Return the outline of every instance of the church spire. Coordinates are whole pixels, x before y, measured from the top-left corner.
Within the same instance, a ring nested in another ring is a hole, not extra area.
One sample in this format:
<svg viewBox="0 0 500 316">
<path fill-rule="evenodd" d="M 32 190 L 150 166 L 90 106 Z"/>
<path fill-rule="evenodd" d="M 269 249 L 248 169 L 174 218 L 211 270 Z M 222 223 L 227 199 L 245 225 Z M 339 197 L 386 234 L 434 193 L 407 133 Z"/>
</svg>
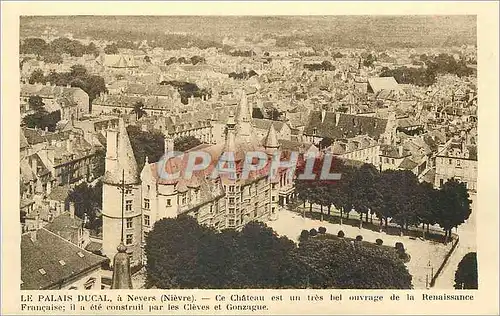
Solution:
<svg viewBox="0 0 500 316">
<path fill-rule="evenodd" d="M 247 96 L 245 90 L 241 89 L 241 96 L 239 106 L 239 110 L 238 114 L 237 121 L 241 123 L 244 122 L 250 122 L 251 120 L 251 113 L 248 104 Z"/>
<path fill-rule="evenodd" d="M 279 148 L 279 145 L 276 131 L 274 127 L 274 124 L 270 124 L 270 126 L 267 135 L 264 140 L 264 147 L 268 153 L 272 152 L 273 151 L 278 148 Z"/>
</svg>

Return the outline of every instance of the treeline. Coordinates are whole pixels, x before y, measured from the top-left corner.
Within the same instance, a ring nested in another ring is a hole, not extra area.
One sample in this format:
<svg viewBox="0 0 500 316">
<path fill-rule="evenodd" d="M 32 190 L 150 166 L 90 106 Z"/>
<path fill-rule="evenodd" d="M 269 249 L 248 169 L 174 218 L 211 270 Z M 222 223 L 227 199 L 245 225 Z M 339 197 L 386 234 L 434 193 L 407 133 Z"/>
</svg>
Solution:
<svg viewBox="0 0 500 316">
<path fill-rule="evenodd" d="M 183 82 L 177 81 L 162 81 L 159 85 L 171 85 L 177 89 L 181 97 L 181 102 L 184 104 L 188 104 L 188 99 L 192 97 L 199 98 L 206 97 L 211 98 L 212 94 L 210 90 L 206 89 L 205 88 L 201 89 L 194 83 Z"/>
<path fill-rule="evenodd" d="M 322 63 L 316 64 L 318 63 L 310 64 L 304 64 L 304 68 L 311 71 L 334 71 L 336 68 L 328 61 L 323 61 Z"/>
<path fill-rule="evenodd" d="M 206 61 L 204 57 L 198 56 L 196 55 L 189 58 L 183 57 L 175 58 L 177 57 L 172 57 L 167 60 L 164 61 L 164 64 L 167 65 L 176 64 L 174 63 L 183 64 L 191 64 L 193 65 L 206 63 Z"/>
<path fill-rule="evenodd" d="M 415 62 L 424 63 L 425 67 L 416 68 L 400 67 L 392 70 L 385 67 L 382 70 L 380 77 L 394 77 L 399 84 L 413 84 L 419 86 L 429 86 L 435 83 L 438 74 L 449 74 L 456 75 L 459 77 L 464 77 L 472 75 L 475 71 L 467 66 L 466 61 L 462 59 L 457 61 L 452 55 L 446 54 L 441 54 L 434 56 L 428 56 L 424 54 L 419 57 L 419 60 L 412 60 Z"/>
<path fill-rule="evenodd" d="M 352 243 L 342 240 L 322 240 L 311 238 L 300 243 L 299 247 L 285 236 L 279 237 L 271 228 L 260 222 L 253 221 L 249 223 L 240 231 L 229 229 L 217 233 L 214 228 L 199 225 L 195 219 L 186 215 L 181 215 L 176 218 L 163 219 L 155 223 L 153 230 L 147 235 L 145 250 L 147 258 L 147 287 L 155 287 L 164 289 L 181 288 L 222 289 L 227 288 L 328 288 L 353 289 L 410 289 L 412 278 L 404 264 L 395 251 L 380 247 L 368 247 L 361 243 Z"/>
<path fill-rule="evenodd" d="M 42 70 L 34 70 L 29 79 L 29 83 L 32 84 L 39 83 L 44 84 L 48 82 L 60 86 L 65 86 L 69 85 L 73 87 L 79 87 L 88 94 L 90 104 L 100 93 L 107 92 L 107 90 L 104 79 L 97 75 L 93 75 L 89 74 L 84 66 L 80 65 L 72 65 L 70 72 L 52 72 L 45 76 Z"/>
<path fill-rule="evenodd" d="M 55 39 L 51 42 L 47 42 L 43 39 L 39 38 L 26 38 L 20 45 L 20 54 L 34 54 L 44 62 L 61 64 L 63 61 L 62 54 L 68 54 L 74 57 L 81 57 L 85 54 L 92 54 L 96 57 L 99 53 L 98 50 L 94 43 L 90 43 L 86 46 L 77 40 L 73 40 L 64 37 Z"/>
<path fill-rule="evenodd" d="M 444 240 L 446 243 L 451 235 L 451 230 L 463 223 L 468 219 L 471 213 L 469 194 L 464 184 L 452 179 L 448 181 L 439 189 L 434 189 L 431 184 L 424 182 L 419 182 L 415 174 L 410 171 L 402 170 L 387 170 L 380 172 L 372 164 L 365 164 L 358 168 L 347 165 L 341 160 L 335 159 L 334 171 L 342 174 L 340 181 L 325 181 L 318 178 L 314 180 L 296 180 L 295 187 L 298 197 L 304 204 L 309 201 L 311 213 L 313 204 L 320 205 L 322 214 L 324 207 L 330 215 L 330 210 L 333 206 L 341 212 L 341 219 L 344 215 L 348 218 L 352 210 L 360 215 L 360 226 L 361 228 L 364 216 L 367 223 L 370 215 L 376 215 L 379 219 L 379 229 L 385 226 L 386 231 L 389 221 L 400 225 L 402 234 L 412 226 L 417 226 L 421 224 L 428 229 L 430 225 L 439 224 L 445 232 Z M 314 174 L 320 174 L 323 161 L 319 157 L 314 164 Z M 305 165 L 301 164 L 296 172 L 300 174 L 304 172 Z"/>
<path fill-rule="evenodd" d="M 237 79 L 241 80 L 245 80 L 258 75 L 254 70 L 249 70 L 251 71 L 244 71 L 239 73 L 233 72 L 229 73 L 229 78 Z"/>
</svg>

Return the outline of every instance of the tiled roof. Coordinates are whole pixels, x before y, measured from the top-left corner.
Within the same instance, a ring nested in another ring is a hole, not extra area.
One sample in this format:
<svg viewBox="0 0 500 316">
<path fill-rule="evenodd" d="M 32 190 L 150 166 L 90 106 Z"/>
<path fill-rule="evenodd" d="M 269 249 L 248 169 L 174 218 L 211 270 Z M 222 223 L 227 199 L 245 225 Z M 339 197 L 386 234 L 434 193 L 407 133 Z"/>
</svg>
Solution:
<svg viewBox="0 0 500 316">
<path fill-rule="evenodd" d="M 268 131 L 272 124 L 275 129 L 275 130 L 279 132 L 283 127 L 285 122 L 272 120 L 267 119 L 263 119 L 253 118 L 252 121 L 253 126 L 258 129 Z"/>
<path fill-rule="evenodd" d="M 69 241 L 74 243 L 78 241 L 79 232 L 82 227 L 83 222 L 84 221 L 75 216 L 72 218 L 69 212 L 65 212 L 53 219 L 51 223 L 47 224 L 44 228 L 56 234 Z"/>
<path fill-rule="evenodd" d="M 31 239 L 30 233 L 24 234 L 21 237 L 21 290 L 32 290 L 47 289 L 54 287 L 68 279 L 76 277 L 81 273 L 93 268 L 97 268 L 107 260 L 105 257 L 98 256 L 78 247 L 70 242 L 42 227 L 36 233 L 36 240 Z"/>
<path fill-rule="evenodd" d="M 411 170 L 418 166 L 418 164 L 409 158 L 408 157 L 404 159 L 399 166 L 399 168 L 405 169 L 407 170 Z"/>
</svg>

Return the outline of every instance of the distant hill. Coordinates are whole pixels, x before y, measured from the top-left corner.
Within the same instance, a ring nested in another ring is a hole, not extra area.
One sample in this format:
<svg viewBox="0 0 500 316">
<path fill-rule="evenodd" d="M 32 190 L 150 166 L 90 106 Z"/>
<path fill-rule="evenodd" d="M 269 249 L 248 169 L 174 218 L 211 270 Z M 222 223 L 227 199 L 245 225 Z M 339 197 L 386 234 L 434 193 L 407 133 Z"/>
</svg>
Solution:
<svg viewBox="0 0 500 316">
<path fill-rule="evenodd" d="M 466 44 L 476 45 L 476 16 L 267 16 L 100 16 L 30 16 L 20 18 L 20 31 L 21 37 L 39 36 L 47 27 L 57 30 L 60 37 L 69 32 L 78 38 L 87 37 L 112 40 L 118 36 L 132 40 L 154 39 L 168 33 L 178 33 L 219 42 L 226 36 L 253 38 L 256 35 L 278 37 L 285 46 L 287 41 L 304 40 L 308 45 L 319 46 L 324 45 L 355 46 L 446 46 Z"/>
</svg>

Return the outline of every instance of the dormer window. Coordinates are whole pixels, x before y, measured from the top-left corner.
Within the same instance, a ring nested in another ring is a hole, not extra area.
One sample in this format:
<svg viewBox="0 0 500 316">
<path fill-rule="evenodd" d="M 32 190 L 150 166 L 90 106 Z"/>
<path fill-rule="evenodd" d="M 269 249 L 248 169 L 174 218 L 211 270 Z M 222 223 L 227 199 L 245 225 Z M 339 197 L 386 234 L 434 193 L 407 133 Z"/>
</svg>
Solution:
<svg viewBox="0 0 500 316">
<path fill-rule="evenodd" d="M 64 260 L 59 260 L 59 264 L 62 266 L 65 266 L 66 264 Z"/>
<path fill-rule="evenodd" d="M 37 271 L 42 275 L 46 275 L 46 271 L 42 268 Z"/>
<path fill-rule="evenodd" d="M 313 135 L 316 135 L 317 133 L 317 128 L 313 128 Z"/>
<path fill-rule="evenodd" d="M 77 255 L 81 258 L 85 257 L 83 256 L 85 255 L 81 252 L 77 252 Z"/>
</svg>

